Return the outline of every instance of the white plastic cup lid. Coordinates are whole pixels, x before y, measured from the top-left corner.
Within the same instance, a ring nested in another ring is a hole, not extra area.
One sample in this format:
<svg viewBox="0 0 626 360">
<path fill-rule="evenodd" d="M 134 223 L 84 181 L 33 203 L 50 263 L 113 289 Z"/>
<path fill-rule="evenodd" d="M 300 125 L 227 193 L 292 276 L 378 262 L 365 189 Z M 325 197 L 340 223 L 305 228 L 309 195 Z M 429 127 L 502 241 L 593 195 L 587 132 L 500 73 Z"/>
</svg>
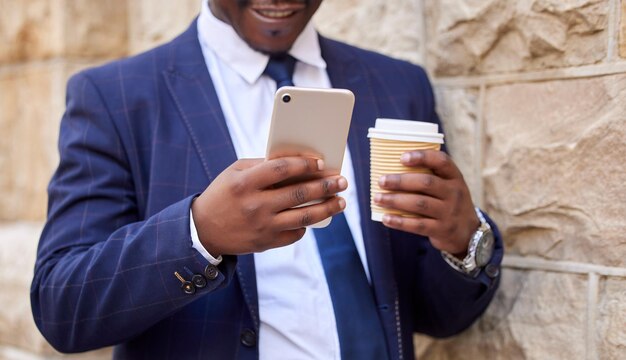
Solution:
<svg viewBox="0 0 626 360">
<path fill-rule="evenodd" d="M 396 131 L 390 131 L 378 130 L 374 128 L 370 128 L 368 132 L 368 138 L 372 138 L 379 139 L 395 141 L 420 142 L 442 144 L 444 143 L 444 138 L 443 134 L 435 133 L 412 133 Z"/>
<path fill-rule="evenodd" d="M 438 132 L 438 125 L 433 123 L 405 120 L 380 118 L 376 120 L 376 124 L 374 128 L 369 128 L 368 134 L 368 138 L 373 138 L 389 140 L 415 142 L 423 142 L 443 144 L 444 135 Z"/>
<path fill-rule="evenodd" d="M 408 133 L 439 133 L 438 125 L 434 123 L 425 122 L 408 120 L 394 119 L 382 118 L 378 118 L 375 124 L 375 128 L 378 130 L 399 131 L 408 135 Z"/>
</svg>

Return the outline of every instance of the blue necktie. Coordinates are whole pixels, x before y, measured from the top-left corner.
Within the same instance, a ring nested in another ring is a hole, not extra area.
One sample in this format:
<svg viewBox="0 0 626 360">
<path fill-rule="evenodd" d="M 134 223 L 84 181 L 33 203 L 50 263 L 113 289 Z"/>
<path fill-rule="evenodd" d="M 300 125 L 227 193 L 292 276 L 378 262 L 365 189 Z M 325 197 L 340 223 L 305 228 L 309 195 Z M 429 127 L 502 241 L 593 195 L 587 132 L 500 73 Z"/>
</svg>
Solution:
<svg viewBox="0 0 626 360">
<path fill-rule="evenodd" d="M 358 359 L 384 360 L 388 358 L 383 328 L 377 310 L 376 303 L 344 214 L 340 213 L 334 216 L 331 223 L 328 227 L 314 230 L 332 300 L 341 350 L 341 358 L 345 360 Z"/>
<path fill-rule="evenodd" d="M 328 227 L 314 230 L 315 235 L 333 305 L 341 352 L 341 358 L 345 360 L 383 360 L 388 359 L 385 337 L 372 290 L 370 286 L 344 214 L 340 213 L 334 216 L 331 223 Z M 289 55 L 271 56 L 264 73 L 277 82 L 277 89 L 283 86 L 294 86 L 292 79 L 296 60 Z"/>
<path fill-rule="evenodd" d="M 289 55 L 284 54 L 282 55 L 275 55 L 271 56 L 264 73 L 273 79 L 276 83 L 278 89 L 284 86 L 294 86 L 292 79 L 296 61 L 296 59 Z"/>
</svg>

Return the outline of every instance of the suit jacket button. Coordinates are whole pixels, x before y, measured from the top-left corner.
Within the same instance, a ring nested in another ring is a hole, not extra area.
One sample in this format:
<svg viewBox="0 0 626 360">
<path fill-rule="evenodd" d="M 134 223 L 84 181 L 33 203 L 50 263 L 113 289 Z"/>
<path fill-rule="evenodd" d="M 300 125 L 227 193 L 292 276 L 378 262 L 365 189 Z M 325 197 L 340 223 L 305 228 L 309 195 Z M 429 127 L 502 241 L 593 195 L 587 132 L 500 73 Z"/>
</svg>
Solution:
<svg viewBox="0 0 626 360">
<path fill-rule="evenodd" d="M 189 294 L 193 294 L 196 292 L 196 288 L 193 283 L 189 281 L 185 281 L 181 286 L 181 290 L 182 289 L 184 293 Z"/>
<path fill-rule="evenodd" d="M 256 339 L 256 335 L 254 331 L 250 329 L 246 329 L 242 331 L 241 336 L 241 343 L 245 346 L 249 347 L 253 347 L 255 346 L 257 341 Z"/>
<path fill-rule="evenodd" d="M 217 278 L 219 274 L 219 270 L 214 265 L 208 264 L 210 265 L 207 265 L 204 272 L 207 279 L 212 280 L 216 279 Z"/>
<path fill-rule="evenodd" d="M 489 278 L 494 279 L 499 276 L 500 272 L 499 266 L 498 266 L 494 264 L 488 264 L 485 268 L 485 272 Z"/>
<path fill-rule="evenodd" d="M 207 283 L 206 279 L 203 275 L 199 274 L 196 274 L 192 276 L 192 280 L 191 280 L 195 287 L 200 289 L 206 287 Z"/>
</svg>

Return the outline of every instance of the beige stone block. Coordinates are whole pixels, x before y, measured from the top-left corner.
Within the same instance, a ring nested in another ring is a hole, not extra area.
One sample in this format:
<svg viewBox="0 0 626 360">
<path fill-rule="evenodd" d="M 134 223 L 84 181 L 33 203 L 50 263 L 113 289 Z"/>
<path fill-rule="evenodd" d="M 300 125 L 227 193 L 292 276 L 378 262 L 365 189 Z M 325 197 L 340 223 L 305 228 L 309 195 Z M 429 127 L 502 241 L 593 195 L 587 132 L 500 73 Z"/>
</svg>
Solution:
<svg viewBox="0 0 626 360">
<path fill-rule="evenodd" d="M 391 0 L 324 0 L 314 19 L 316 26 L 323 35 L 361 47 L 380 52 L 417 63 L 423 63 L 422 51 L 424 42 L 423 33 L 423 18 L 420 1 Z"/>
<path fill-rule="evenodd" d="M 112 359 L 112 348 L 107 348 L 88 352 L 73 354 L 64 354 L 56 352 L 52 349 L 40 353 L 13 347 L 0 345 L 0 359 L 13 360 L 62 360 L 108 360 Z"/>
<path fill-rule="evenodd" d="M 128 54 L 128 2 L 124 0 L 97 1 L 93 0 L 63 0 L 63 34 L 65 45 L 65 55 L 72 58 L 116 58 Z"/>
<path fill-rule="evenodd" d="M 421 359 L 490 359 L 499 360 L 522 359 L 579 359 L 584 353 L 584 340 L 586 297 L 586 276 L 538 272 L 527 272 L 505 269 L 503 272 L 501 286 L 485 314 L 465 332 L 449 339 L 435 340 L 422 355 Z"/>
<path fill-rule="evenodd" d="M 0 131 L 3 135 L 0 139 L 0 170 L 4 175 L 0 177 L 0 221 L 23 220 L 41 220 L 45 217 L 47 200 L 46 186 L 58 161 L 57 143 L 60 119 L 64 110 L 65 86 L 69 75 L 86 65 L 60 62 L 14 67 L 0 72 Z"/>
<path fill-rule="evenodd" d="M 419 334 L 414 334 L 413 338 L 414 348 L 414 359 L 425 359 L 425 353 L 430 350 L 436 340 L 432 338 L 425 335 Z"/>
<path fill-rule="evenodd" d="M 30 306 L 30 284 L 32 279 L 38 241 L 42 227 L 42 223 L 16 223 L 0 225 L 0 286 L 3 290 L 0 294 L 0 352 L 0 358 L 13 359 L 31 359 L 35 358 L 56 359 L 106 359 L 111 357 L 111 350 L 107 349 L 75 355 L 61 355 L 50 346 L 39 332 L 34 322 Z"/>
<path fill-rule="evenodd" d="M 607 278 L 601 288 L 598 309 L 598 330 L 596 340 L 598 344 L 598 354 L 600 359 L 618 359 L 623 358 L 626 354 L 626 279 L 620 278 Z"/>
<path fill-rule="evenodd" d="M 623 120 L 626 104 L 626 75 L 616 75 L 594 78 L 496 86 L 487 90 L 485 109 L 486 134 L 487 138 L 484 175 L 484 187 L 488 208 L 503 232 L 509 253 L 616 266 L 626 266 L 624 235 L 624 215 L 626 211 L 625 173 L 623 167 L 626 150 L 626 124 Z"/>
<path fill-rule="evenodd" d="M 127 54 L 128 48 L 127 42 L 128 30 L 127 2 L 123 0 L 102 1 L 88 0 L 40 0 L 26 1 L 0 0 L 0 40 L 3 45 L 0 49 L 0 63 L 13 63 L 58 57 L 85 58 L 91 59 L 103 57 L 108 58 L 120 57 Z"/>
<path fill-rule="evenodd" d="M 553 358 L 572 359 L 579 358 L 585 351 L 585 324 L 587 277 L 583 275 L 574 275 L 558 273 L 548 273 L 533 271 L 528 274 L 515 298 L 513 306 L 507 316 L 510 326 L 511 335 L 526 358 L 531 359 Z"/>
<path fill-rule="evenodd" d="M 626 1 L 621 0 L 621 12 L 620 10 L 621 17 L 619 27 L 619 53 L 622 58 L 626 58 Z"/>
<path fill-rule="evenodd" d="M 7 63 L 15 63 L 21 61 L 33 59 L 44 59 L 57 56 L 62 52 L 63 46 L 62 37 L 61 14 L 55 1 L 42 0 L 17 1 L 13 0 L 0 0 L 0 47 L 0 64 Z"/>
<path fill-rule="evenodd" d="M 0 177 L 0 191 L 3 195 L 0 199 L 0 219 L 5 220 L 30 219 L 44 219 L 46 206 L 46 185 L 52 173 L 53 167 L 57 161 L 53 134 L 58 132 L 58 126 L 63 104 L 61 96 L 54 96 L 62 93 L 61 79 L 63 76 L 64 66 L 60 64 L 48 64 L 17 68 L 12 71 L 0 74 L 0 109 L 0 129 L 4 135 L 0 140 L 0 168 L 5 176 Z"/>
<path fill-rule="evenodd" d="M 462 0 L 426 0 L 426 6 L 427 64 L 439 76 L 450 76 L 470 74 L 512 72 L 583 65 L 596 63 L 606 57 L 609 0 L 530 0 L 518 1 L 496 0 L 484 1 Z"/>
<path fill-rule="evenodd" d="M 42 225 L 35 223 L 25 223 L 13 225 L 0 225 L 0 286 L 3 290 L 0 294 L 0 339 L 0 345 L 7 346 L 13 346 L 28 350 L 34 350 L 38 351 L 46 347 L 46 342 L 37 330 L 33 320 L 30 308 L 30 284 L 33 274 L 36 252 L 36 248 Z"/>
<path fill-rule="evenodd" d="M 446 135 L 444 139 L 449 152 L 462 173 L 469 188 L 475 203 L 479 202 L 481 197 L 480 188 L 480 158 L 477 150 L 480 143 L 478 126 L 479 98 L 479 90 L 475 88 L 465 89 L 460 89 L 441 87 L 435 87 L 437 110 L 445 130 Z"/>
<path fill-rule="evenodd" d="M 175 1 L 167 0 L 136 0 L 128 2 L 129 20 L 130 53 L 136 53 L 146 50 L 173 38 L 183 31 L 189 26 L 196 15 L 198 15 L 201 3 L 199 0 L 179 0 Z"/>
</svg>

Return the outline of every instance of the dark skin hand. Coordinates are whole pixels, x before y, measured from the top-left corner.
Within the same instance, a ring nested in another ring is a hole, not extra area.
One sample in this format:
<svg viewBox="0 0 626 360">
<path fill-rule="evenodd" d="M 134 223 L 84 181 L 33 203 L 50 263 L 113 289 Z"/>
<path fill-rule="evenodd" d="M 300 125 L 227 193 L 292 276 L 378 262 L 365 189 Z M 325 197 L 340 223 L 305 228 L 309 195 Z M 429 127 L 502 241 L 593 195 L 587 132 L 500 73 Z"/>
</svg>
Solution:
<svg viewBox="0 0 626 360">
<path fill-rule="evenodd" d="M 403 174 L 392 174 L 381 177 L 379 184 L 382 189 L 400 192 L 392 194 L 379 194 L 375 195 L 375 201 L 379 206 L 401 210 L 420 215 L 417 219 L 386 214 L 383 219 L 384 226 L 428 237 L 435 248 L 446 251 L 462 259 L 466 254 L 470 238 L 479 226 L 480 222 L 476 214 L 469 190 L 459 169 L 449 156 L 441 151 L 427 150 L 407 152 L 400 158 L 403 165 L 411 167 L 427 168 L 431 170 L 432 174 L 411 173 Z"/>
<path fill-rule="evenodd" d="M 337 175 L 329 175 L 323 168 L 323 161 L 312 158 L 300 157 L 284 157 L 279 159 L 268 160 L 260 159 L 246 159 L 238 160 L 220 174 L 192 204 L 193 219 L 197 229 L 200 241 L 212 256 L 244 254 L 258 252 L 291 244 L 302 238 L 305 232 L 305 226 L 319 222 L 342 211 L 345 207 L 345 200 L 335 195 L 347 188 L 347 182 L 344 177 Z M 277 187 L 276 185 L 290 179 L 304 177 L 314 179 Z M 321 203 L 300 208 L 293 207 L 318 199 L 323 199 Z"/>
</svg>

